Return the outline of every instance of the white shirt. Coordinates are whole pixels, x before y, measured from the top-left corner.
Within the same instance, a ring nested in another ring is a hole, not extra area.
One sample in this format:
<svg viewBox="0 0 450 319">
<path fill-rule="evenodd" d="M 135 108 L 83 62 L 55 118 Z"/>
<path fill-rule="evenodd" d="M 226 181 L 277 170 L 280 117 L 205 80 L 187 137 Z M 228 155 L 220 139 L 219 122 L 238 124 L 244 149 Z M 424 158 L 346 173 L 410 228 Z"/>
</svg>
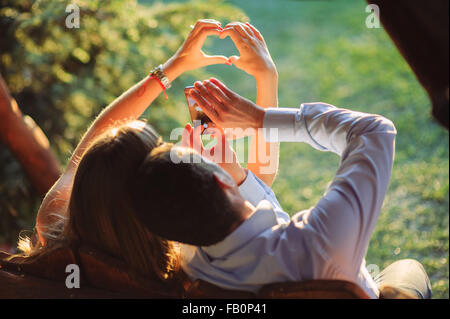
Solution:
<svg viewBox="0 0 450 319">
<path fill-rule="evenodd" d="M 239 188 L 242 196 L 256 207 L 256 211 L 220 243 L 205 247 L 181 245 L 181 264 L 184 271 L 193 279 L 202 279 L 224 288 L 256 292 L 264 285 L 268 283 L 314 279 L 341 279 L 357 283 L 373 298 L 377 298 L 379 294 L 377 287 L 366 268 L 364 259 L 388 186 L 393 162 L 396 130 L 392 122 L 378 115 L 350 111 L 322 103 L 307 103 L 297 108 L 268 108 L 264 119 L 265 137 L 269 142 L 304 142 L 321 151 L 331 151 L 341 156 L 341 162 L 334 178 L 324 195 L 314 207 L 297 213 L 291 218 L 282 209 L 271 189 L 250 172 L 247 178 Z"/>
</svg>

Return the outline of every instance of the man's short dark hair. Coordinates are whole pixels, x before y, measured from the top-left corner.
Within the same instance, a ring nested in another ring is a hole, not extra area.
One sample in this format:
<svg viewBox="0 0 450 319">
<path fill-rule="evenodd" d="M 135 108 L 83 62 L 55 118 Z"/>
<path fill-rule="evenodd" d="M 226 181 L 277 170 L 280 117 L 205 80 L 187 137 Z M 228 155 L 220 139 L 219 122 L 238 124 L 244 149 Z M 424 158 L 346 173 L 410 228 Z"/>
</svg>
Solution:
<svg viewBox="0 0 450 319">
<path fill-rule="evenodd" d="M 171 158 L 171 144 L 167 144 L 159 149 L 155 149 L 144 161 L 137 172 L 135 181 L 137 184 L 132 195 L 137 215 L 150 231 L 167 239 L 198 246 L 208 246 L 221 241 L 230 233 L 232 226 L 237 221 L 238 213 L 216 181 L 213 174 L 218 171 L 218 167 L 214 167 L 203 162 L 198 163 L 192 162 L 192 154 L 190 163 L 175 163 Z"/>
</svg>

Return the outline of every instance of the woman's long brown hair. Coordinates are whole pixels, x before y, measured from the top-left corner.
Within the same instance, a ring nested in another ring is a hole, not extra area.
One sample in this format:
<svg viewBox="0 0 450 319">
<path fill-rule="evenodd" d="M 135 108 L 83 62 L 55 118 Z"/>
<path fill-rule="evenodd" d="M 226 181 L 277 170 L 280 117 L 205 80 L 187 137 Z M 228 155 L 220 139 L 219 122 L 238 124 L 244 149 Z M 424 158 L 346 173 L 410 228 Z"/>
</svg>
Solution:
<svg viewBox="0 0 450 319">
<path fill-rule="evenodd" d="M 51 227 L 53 239 L 44 247 L 37 246 L 23 250 L 29 257 L 38 255 L 58 242 L 64 242 L 70 245 L 76 244 L 87 245 L 122 261 L 127 264 L 130 275 L 139 274 L 161 281 L 166 281 L 175 277 L 179 267 L 177 254 L 173 243 L 149 232 L 137 218 L 134 212 L 130 194 L 134 189 L 133 181 L 138 167 L 149 153 L 155 148 L 163 144 L 161 139 L 158 135 L 149 125 L 139 121 L 135 121 L 110 129 L 99 137 L 85 152 L 79 162 L 75 175 L 67 215 L 63 212 L 55 214 L 57 222 Z M 27 246 L 31 240 L 19 239 L 19 245 Z M 152 206 L 144 209 L 152 210 Z"/>
<path fill-rule="evenodd" d="M 148 153 L 157 146 L 161 144 L 161 138 L 147 125 L 137 127 L 133 125 L 123 125 L 105 134 L 90 147 L 83 156 L 78 166 L 74 181 L 71 198 L 69 203 L 68 220 L 63 236 L 70 241 L 78 241 L 100 250 L 126 262 L 133 271 L 162 280 L 169 279 L 177 267 L 177 257 L 174 251 L 172 243 L 149 232 L 137 218 L 133 209 L 130 193 L 133 192 L 135 172 Z M 152 210 L 151 206 L 144 209 Z"/>
</svg>

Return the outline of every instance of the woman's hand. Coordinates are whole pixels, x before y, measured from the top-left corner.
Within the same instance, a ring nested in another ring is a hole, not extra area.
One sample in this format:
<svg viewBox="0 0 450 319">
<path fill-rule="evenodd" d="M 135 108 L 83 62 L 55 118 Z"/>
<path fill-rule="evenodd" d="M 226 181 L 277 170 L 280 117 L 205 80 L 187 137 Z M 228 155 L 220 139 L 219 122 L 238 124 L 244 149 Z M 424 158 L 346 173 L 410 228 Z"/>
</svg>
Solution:
<svg viewBox="0 0 450 319">
<path fill-rule="evenodd" d="M 228 58 L 222 55 L 208 56 L 201 49 L 207 37 L 213 35 L 219 36 L 223 30 L 221 26 L 221 23 L 216 20 L 208 19 L 203 19 L 197 21 L 191 32 L 190 32 L 185 41 L 179 49 L 169 61 L 165 64 L 164 68 L 165 72 L 167 68 L 175 68 L 178 72 L 177 76 L 184 72 L 215 64 L 231 64 Z M 166 72 L 169 78 L 170 79 L 170 75 Z"/>
<path fill-rule="evenodd" d="M 266 44 L 262 35 L 255 27 L 248 23 L 233 22 L 226 25 L 219 37 L 222 39 L 228 36 L 233 40 L 240 54 L 240 57 L 236 56 L 230 57 L 230 61 L 237 67 L 258 79 L 270 75 L 277 75 L 276 67 L 271 57 Z"/>
<path fill-rule="evenodd" d="M 240 185 L 245 179 L 247 175 L 247 171 L 241 167 L 235 152 L 228 142 L 224 132 L 219 128 L 208 128 L 208 133 L 217 140 L 217 144 L 209 149 L 205 149 L 202 143 L 201 136 L 203 127 L 201 125 L 194 128 L 188 123 L 183 131 L 181 143 L 183 147 L 187 147 L 195 150 L 204 157 L 217 164 L 229 174 L 233 178 L 237 185 Z"/>
</svg>

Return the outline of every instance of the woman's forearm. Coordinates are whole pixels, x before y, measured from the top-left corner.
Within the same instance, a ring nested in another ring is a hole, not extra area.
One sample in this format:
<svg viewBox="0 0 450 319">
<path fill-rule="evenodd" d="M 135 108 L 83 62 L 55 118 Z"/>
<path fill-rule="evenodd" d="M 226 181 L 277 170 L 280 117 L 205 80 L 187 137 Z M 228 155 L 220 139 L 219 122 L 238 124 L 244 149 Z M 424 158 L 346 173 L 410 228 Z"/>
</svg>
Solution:
<svg viewBox="0 0 450 319">
<path fill-rule="evenodd" d="M 93 140 L 107 129 L 114 125 L 115 123 L 123 121 L 132 121 L 138 119 L 146 109 L 155 99 L 161 93 L 162 89 L 157 81 L 147 76 L 125 92 L 104 109 L 94 121 L 84 135 L 74 152 L 67 166 L 67 171 L 76 166 L 76 160 L 80 158 Z M 180 66 L 175 59 L 171 59 L 162 66 L 164 71 L 171 82 L 181 75 L 182 71 Z"/>
<path fill-rule="evenodd" d="M 251 137 L 250 150 L 251 157 L 257 161 L 248 163 L 247 168 L 249 169 L 269 186 L 273 183 L 278 169 L 279 155 L 279 143 L 270 143 L 265 141 L 264 134 L 260 133 Z M 257 97 L 256 104 L 264 108 L 273 107 L 278 107 L 278 75 L 275 69 L 256 78 L 257 90 Z"/>
</svg>

